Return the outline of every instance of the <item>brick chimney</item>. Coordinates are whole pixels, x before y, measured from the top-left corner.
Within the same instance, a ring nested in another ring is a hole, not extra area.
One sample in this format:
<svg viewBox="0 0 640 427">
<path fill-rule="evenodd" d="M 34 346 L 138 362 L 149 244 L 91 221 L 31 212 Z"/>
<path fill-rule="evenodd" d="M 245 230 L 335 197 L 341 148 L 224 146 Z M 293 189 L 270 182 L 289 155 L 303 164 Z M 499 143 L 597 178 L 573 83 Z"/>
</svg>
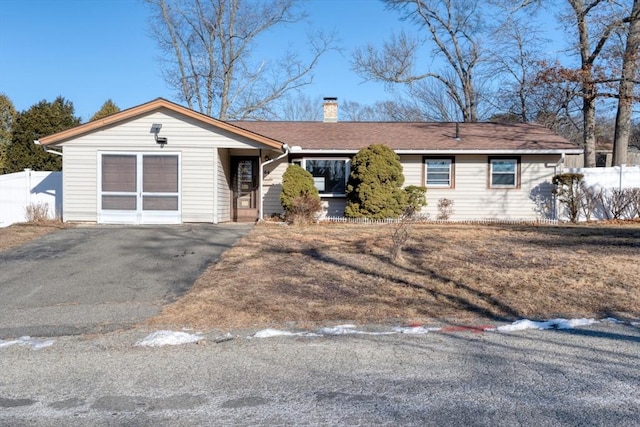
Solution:
<svg viewBox="0 0 640 427">
<path fill-rule="evenodd" d="M 327 123 L 330 122 L 334 122 L 334 123 L 338 121 L 338 103 L 336 97 L 324 97 L 323 100 L 323 122 Z"/>
</svg>

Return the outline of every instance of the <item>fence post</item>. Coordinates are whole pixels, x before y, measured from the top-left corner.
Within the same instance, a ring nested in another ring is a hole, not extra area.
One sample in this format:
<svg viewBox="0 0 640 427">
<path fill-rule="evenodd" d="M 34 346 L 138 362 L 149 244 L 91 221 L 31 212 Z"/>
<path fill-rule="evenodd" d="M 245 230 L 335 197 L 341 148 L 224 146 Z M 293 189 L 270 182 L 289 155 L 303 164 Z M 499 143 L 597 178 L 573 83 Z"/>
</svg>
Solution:
<svg viewBox="0 0 640 427">
<path fill-rule="evenodd" d="M 623 170 L 625 166 L 625 164 L 622 164 L 618 167 L 620 167 L 619 178 L 619 190 L 622 191 L 623 185 Z"/>
</svg>

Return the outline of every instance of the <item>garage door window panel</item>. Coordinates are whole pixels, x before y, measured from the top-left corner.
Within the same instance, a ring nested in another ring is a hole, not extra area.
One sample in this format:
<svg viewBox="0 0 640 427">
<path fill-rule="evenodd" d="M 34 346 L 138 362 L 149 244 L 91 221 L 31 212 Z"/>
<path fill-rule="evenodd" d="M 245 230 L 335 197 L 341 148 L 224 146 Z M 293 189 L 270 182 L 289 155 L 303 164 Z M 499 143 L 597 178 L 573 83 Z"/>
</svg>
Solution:
<svg viewBox="0 0 640 427">
<path fill-rule="evenodd" d="M 178 193 L 178 160 L 177 156 L 155 156 L 145 155 L 143 158 L 143 192 L 154 193 L 160 192 L 165 193 Z"/>
<path fill-rule="evenodd" d="M 137 156 L 125 155 L 102 155 L 102 192 L 136 192 Z"/>
<path fill-rule="evenodd" d="M 135 211 L 137 208 L 137 198 L 136 193 L 137 181 L 137 159 L 135 155 L 102 155 L 102 209 L 107 210 L 122 210 Z M 123 193 L 134 193 L 132 194 L 121 194 Z"/>
</svg>

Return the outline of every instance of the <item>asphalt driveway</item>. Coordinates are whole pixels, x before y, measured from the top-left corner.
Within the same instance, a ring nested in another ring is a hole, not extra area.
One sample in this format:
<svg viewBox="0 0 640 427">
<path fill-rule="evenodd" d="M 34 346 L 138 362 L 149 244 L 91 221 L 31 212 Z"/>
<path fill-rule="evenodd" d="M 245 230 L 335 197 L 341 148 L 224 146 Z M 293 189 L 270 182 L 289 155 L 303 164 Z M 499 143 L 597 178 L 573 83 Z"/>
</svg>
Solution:
<svg viewBox="0 0 640 427">
<path fill-rule="evenodd" d="M 174 226 L 83 226 L 59 231 L 0 254 L 0 339 L 25 335 L 50 337 L 56 336 L 104 332 L 130 326 L 158 313 L 163 305 L 187 291 L 210 262 L 218 260 L 221 254 L 252 228 L 249 224 L 198 224 Z"/>
</svg>

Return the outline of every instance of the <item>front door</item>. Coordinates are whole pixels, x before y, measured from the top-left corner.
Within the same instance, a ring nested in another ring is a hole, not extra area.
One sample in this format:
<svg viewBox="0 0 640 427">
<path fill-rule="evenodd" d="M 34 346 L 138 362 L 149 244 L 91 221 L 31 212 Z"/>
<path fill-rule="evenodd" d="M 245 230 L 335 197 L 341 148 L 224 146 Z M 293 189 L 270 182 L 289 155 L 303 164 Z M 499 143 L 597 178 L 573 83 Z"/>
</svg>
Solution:
<svg viewBox="0 0 640 427">
<path fill-rule="evenodd" d="M 252 222 L 258 220 L 258 189 L 259 185 L 258 178 L 258 157 L 232 157 L 232 174 L 233 220 L 237 222 Z"/>
<path fill-rule="evenodd" d="M 101 153 L 99 157 L 100 171 L 98 206 L 98 223 L 151 224 L 175 224 L 181 222 L 180 195 L 180 155 L 168 153 L 159 154 L 135 153 Z"/>
</svg>

